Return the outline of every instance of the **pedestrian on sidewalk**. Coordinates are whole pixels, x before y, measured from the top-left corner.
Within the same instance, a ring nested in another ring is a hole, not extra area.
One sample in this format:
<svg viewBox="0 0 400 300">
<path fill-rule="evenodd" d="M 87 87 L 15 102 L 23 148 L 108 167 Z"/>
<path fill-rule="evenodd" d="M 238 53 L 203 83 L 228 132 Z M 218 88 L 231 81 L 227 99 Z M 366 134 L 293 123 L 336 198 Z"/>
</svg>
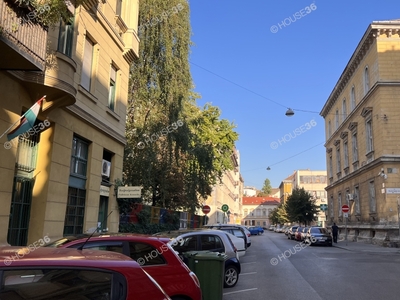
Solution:
<svg viewBox="0 0 400 300">
<path fill-rule="evenodd" d="M 337 243 L 338 233 L 339 228 L 338 227 L 335 222 L 332 227 L 333 242 L 336 243 Z"/>
</svg>

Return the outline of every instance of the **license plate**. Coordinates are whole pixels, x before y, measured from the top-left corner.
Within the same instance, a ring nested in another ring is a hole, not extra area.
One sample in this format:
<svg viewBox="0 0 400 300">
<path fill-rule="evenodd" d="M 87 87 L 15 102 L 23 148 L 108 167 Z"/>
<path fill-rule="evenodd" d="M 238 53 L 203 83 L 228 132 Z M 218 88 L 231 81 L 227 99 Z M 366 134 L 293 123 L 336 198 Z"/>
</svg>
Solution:
<svg viewBox="0 0 400 300">
<path fill-rule="evenodd" d="M 321 241 L 325 241 L 327 239 L 325 238 L 320 238 Z"/>
</svg>

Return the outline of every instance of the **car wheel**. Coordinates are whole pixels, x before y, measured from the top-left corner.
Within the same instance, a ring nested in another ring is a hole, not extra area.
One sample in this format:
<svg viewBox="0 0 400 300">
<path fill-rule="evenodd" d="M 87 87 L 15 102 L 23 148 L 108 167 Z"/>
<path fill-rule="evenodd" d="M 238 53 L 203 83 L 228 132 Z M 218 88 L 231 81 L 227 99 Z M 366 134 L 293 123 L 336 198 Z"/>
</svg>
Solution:
<svg viewBox="0 0 400 300">
<path fill-rule="evenodd" d="M 224 281 L 224 287 L 229 288 L 234 287 L 237 283 L 239 278 L 239 274 L 237 269 L 236 267 L 231 265 L 232 266 L 228 266 L 225 270 Z"/>
</svg>

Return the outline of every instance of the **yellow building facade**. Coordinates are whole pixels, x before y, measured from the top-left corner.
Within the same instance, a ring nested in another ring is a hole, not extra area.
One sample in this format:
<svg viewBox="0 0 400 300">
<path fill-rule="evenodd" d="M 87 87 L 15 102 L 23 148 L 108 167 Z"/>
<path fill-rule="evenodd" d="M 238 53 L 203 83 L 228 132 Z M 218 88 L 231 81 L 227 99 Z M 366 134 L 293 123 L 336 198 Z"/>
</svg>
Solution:
<svg viewBox="0 0 400 300">
<path fill-rule="evenodd" d="M 350 59 L 323 108 L 320 115 L 325 118 L 327 167 L 329 180 L 327 188 L 329 207 L 328 220 L 330 225 L 335 221 L 341 229 L 341 235 L 345 235 L 345 225 L 346 219 L 349 240 L 361 240 L 379 244 L 397 243 L 399 239 L 400 175 L 400 150 L 399 146 L 400 136 L 400 20 L 375 22 L 370 24 Z M 340 208 L 345 204 L 351 206 L 347 218 Z"/>
<path fill-rule="evenodd" d="M 9 1 L 1 0 L 0 5 L 0 56 L 8 58 L 0 62 L 0 89 L 3 94 L 0 113 L 0 131 L 4 132 L 41 97 L 46 95 L 36 123 L 49 125 L 34 134 L 25 134 L 7 142 L 6 134 L 0 139 L 0 169 L 2 180 L 0 184 L 1 205 L 0 210 L 0 224 L 3 229 L 0 233 L 0 244 L 23 245 L 29 244 L 46 236 L 53 239 L 66 235 L 83 233 L 95 230 L 118 232 L 119 214 L 113 182 L 122 176 L 123 154 L 125 143 L 125 125 L 128 94 L 129 68 L 134 59 L 138 56 L 139 40 L 137 35 L 139 0 L 123 1 L 118 0 L 102 1 L 89 0 L 79 7 L 69 4 L 70 18 L 47 31 L 40 24 L 20 22 L 21 17 L 28 12 Z"/>
</svg>

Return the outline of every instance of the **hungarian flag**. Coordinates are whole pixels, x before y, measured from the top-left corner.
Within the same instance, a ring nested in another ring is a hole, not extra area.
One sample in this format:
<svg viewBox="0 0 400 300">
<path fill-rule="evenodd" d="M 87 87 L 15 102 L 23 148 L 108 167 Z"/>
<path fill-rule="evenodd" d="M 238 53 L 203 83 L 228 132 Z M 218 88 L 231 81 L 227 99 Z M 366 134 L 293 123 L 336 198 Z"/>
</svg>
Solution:
<svg viewBox="0 0 400 300">
<path fill-rule="evenodd" d="M 8 140 L 9 141 L 22 134 L 23 134 L 33 127 L 35 124 L 36 119 L 41 107 L 41 105 L 46 96 L 45 96 L 40 99 L 24 114 L 19 118 L 20 124 L 6 135 Z M 18 121 L 12 125 L 13 127 Z"/>
</svg>

